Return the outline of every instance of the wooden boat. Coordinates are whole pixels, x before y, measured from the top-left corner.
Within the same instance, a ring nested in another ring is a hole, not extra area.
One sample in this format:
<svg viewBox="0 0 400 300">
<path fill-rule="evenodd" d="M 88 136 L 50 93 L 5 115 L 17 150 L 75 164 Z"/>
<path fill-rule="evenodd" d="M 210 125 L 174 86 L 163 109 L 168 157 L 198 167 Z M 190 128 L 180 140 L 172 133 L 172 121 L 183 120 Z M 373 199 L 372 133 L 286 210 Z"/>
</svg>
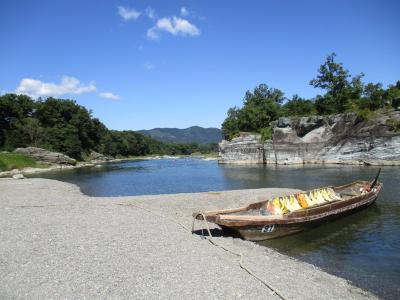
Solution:
<svg viewBox="0 0 400 300">
<path fill-rule="evenodd" d="M 372 183 L 365 181 L 358 181 L 344 185 L 335 187 L 330 187 L 336 194 L 340 196 L 340 200 L 336 200 L 286 213 L 281 215 L 261 215 L 262 208 L 266 206 L 268 200 L 251 204 L 247 206 L 238 208 L 194 213 L 193 217 L 199 220 L 205 219 L 209 222 L 215 223 L 223 229 L 228 229 L 237 231 L 245 240 L 258 241 L 276 238 L 300 232 L 316 226 L 320 224 L 355 212 L 371 205 L 376 200 L 383 184 L 377 181 L 379 173 Z M 370 191 L 365 191 L 366 186 L 370 186 Z"/>
</svg>

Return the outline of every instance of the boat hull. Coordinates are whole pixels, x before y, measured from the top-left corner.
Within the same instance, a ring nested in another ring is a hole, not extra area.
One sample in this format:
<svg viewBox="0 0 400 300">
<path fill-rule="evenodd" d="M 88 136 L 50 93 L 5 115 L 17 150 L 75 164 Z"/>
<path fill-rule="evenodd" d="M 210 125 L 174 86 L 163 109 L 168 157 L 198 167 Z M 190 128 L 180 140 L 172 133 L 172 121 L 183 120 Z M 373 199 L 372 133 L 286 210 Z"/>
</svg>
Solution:
<svg viewBox="0 0 400 300">
<path fill-rule="evenodd" d="M 240 234 L 244 239 L 254 241 L 259 241 L 277 238 L 301 232 L 338 218 L 348 215 L 363 209 L 375 202 L 379 193 L 382 188 L 382 183 L 376 181 L 376 186 L 367 193 L 363 192 L 363 188 L 371 183 L 367 181 L 356 181 L 345 185 L 335 187 L 331 187 L 335 192 L 340 194 L 340 198 L 324 203 L 318 205 L 314 205 L 304 209 L 297 210 L 281 215 L 266 215 L 260 214 L 261 209 L 266 206 L 267 200 L 250 204 L 244 207 L 204 212 L 197 212 L 193 213 L 193 217 L 200 220 L 206 219 L 207 221 L 219 225 L 223 230 L 228 229 Z"/>
<path fill-rule="evenodd" d="M 365 203 L 350 210 L 345 210 L 339 213 L 330 215 L 313 221 L 306 221 L 297 223 L 285 224 L 272 224 L 264 225 L 248 226 L 241 228 L 230 228 L 230 230 L 234 229 L 239 233 L 241 237 L 247 240 L 254 241 L 261 241 L 265 240 L 278 238 L 290 235 L 304 231 L 309 230 L 318 226 L 340 218 L 354 213 L 359 211 L 369 206 L 374 203 L 378 196 L 374 196 Z"/>
</svg>

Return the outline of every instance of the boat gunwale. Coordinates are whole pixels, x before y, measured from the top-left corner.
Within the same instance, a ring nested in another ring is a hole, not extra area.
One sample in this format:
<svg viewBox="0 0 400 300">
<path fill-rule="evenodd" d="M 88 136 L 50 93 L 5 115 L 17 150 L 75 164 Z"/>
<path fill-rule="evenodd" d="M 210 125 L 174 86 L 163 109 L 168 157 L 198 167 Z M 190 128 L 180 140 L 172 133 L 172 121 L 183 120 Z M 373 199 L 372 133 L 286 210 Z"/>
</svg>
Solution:
<svg viewBox="0 0 400 300">
<path fill-rule="evenodd" d="M 245 226 L 258 226 L 272 224 L 287 224 L 306 223 L 314 221 L 355 209 L 375 200 L 382 187 L 382 183 L 378 182 L 375 192 L 371 191 L 365 194 L 352 197 L 343 200 L 328 202 L 321 205 L 314 206 L 297 211 L 284 215 L 255 216 L 253 215 L 229 215 L 229 214 L 258 208 L 268 200 L 263 201 L 250 204 L 246 206 L 237 208 L 211 211 L 204 212 L 204 215 L 208 221 L 235 229 Z M 334 187 L 330 186 L 332 188 L 337 191 L 345 189 L 349 187 L 367 183 L 369 181 L 363 181 L 359 180 L 343 185 Z M 203 219 L 203 215 L 199 213 L 194 213 L 193 216 L 198 219 Z M 311 191 L 316 189 L 312 189 L 305 192 Z"/>
</svg>

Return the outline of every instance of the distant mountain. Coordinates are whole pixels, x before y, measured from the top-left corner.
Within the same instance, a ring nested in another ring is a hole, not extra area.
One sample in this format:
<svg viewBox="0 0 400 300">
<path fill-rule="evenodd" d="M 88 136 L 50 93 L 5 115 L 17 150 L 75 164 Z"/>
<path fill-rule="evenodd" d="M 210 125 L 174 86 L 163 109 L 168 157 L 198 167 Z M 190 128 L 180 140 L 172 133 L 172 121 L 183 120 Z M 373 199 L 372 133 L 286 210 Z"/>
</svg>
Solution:
<svg viewBox="0 0 400 300">
<path fill-rule="evenodd" d="M 171 128 L 156 128 L 149 130 L 139 130 L 138 132 L 151 137 L 155 139 L 163 142 L 176 143 L 196 143 L 200 144 L 217 143 L 222 140 L 222 131 L 217 128 L 205 128 L 197 126 L 193 126 L 185 129 Z"/>
</svg>

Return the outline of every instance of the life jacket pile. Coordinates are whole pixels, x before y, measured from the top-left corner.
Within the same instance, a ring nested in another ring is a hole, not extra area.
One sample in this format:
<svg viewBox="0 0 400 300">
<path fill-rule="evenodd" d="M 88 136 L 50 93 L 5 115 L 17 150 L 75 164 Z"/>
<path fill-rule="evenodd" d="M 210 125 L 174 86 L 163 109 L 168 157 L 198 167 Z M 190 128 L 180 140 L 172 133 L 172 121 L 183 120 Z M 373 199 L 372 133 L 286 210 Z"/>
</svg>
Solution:
<svg viewBox="0 0 400 300">
<path fill-rule="evenodd" d="M 322 204 L 333 201 L 341 200 L 341 197 L 331 188 L 323 188 L 304 193 L 299 193 L 287 196 L 281 197 L 277 197 L 272 200 L 267 201 L 264 210 L 270 214 L 275 215 L 281 215 L 298 210 Z"/>
</svg>

